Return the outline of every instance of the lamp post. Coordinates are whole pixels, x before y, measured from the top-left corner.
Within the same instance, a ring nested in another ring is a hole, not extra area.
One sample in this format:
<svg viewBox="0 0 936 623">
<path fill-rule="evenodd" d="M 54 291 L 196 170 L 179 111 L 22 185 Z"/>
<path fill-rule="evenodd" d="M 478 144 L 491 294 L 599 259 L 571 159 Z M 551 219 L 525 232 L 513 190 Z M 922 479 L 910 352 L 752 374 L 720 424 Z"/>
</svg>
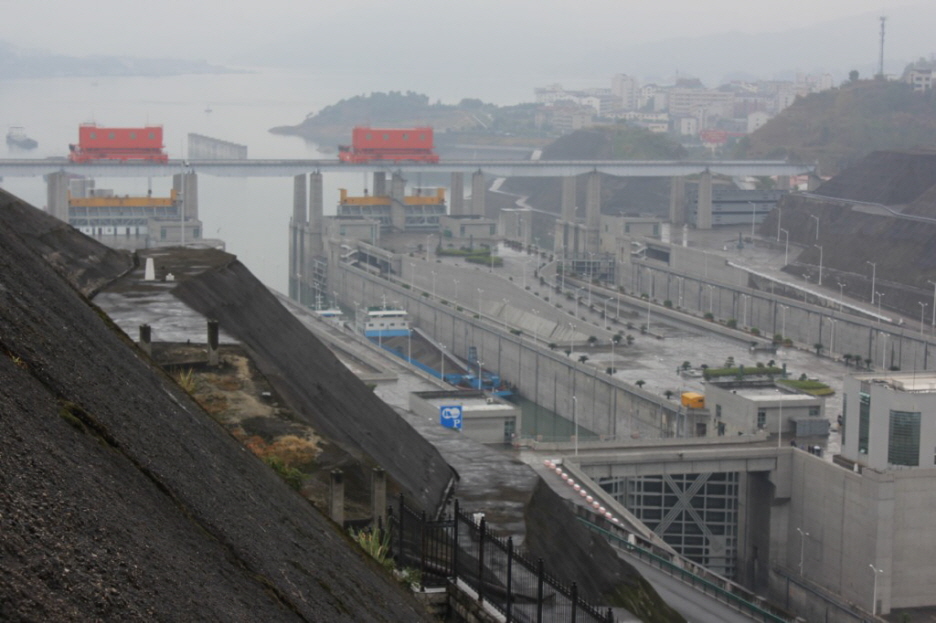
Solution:
<svg viewBox="0 0 936 623">
<path fill-rule="evenodd" d="M 877 605 L 877 583 L 878 575 L 884 573 L 883 569 L 877 569 L 874 565 L 869 563 L 869 566 L 874 573 L 873 578 L 872 608 L 872 614 L 874 617 L 877 613 L 876 607 Z"/>
<path fill-rule="evenodd" d="M 805 538 L 810 536 L 810 533 L 804 531 L 798 527 L 796 529 L 800 535 L 801 539 L 799 566 L 799 573 L 801 577 L 803 575 L 804 559 L 804 548 Z"/>
<path fill-rule="evenodd" d="M 789 231 L 785 229 L 779 230 L 785 234 L 785 256 L 784 265 L 788 265 L 789 236 Z"/>
<path fill-rule="evenodd" d="M 874 304 L 875 288 L 876 266 L 876 262 L 866 261 L 866 263 L 872 265 L 872 274 L 871 295 L 871 299 L 872 305 Z M 934 298 L 936 298 L 936 293 L 934 293 Z"/>
<path fill-rule="evenodd" d="M 433 270 L 432 272 L 431 270 L 432 280 L 432 298 L 435 299 L 435 294 L 436 276 L 437 272 Z"/>
<path fill-rule="evenodd" d="M 816 221 L 816 234 L 815 238 L 818 242 L 819 236 L 819 217 L 818 217 L 814 215 L 810 215 L 810 217 Z"/>
<path fill-rule="evenodd" d="M 479 392 L 481 390 L 482 382 L 482 368 L 483 362 L 479 359 L 477 363 L 478 365 L 478 375 L 477 382 Z"/>
<path fill-rule="evenodd" d="M 927 283 L 934 285 L 934 298 L 932 310 L 933 310 L 932 325 L 935 330 L 936 328 L 936 282 L 928 280 L 927 279 Z"/>
<path fill-rule="evenodd" d="M 924 315 L 925 309 L 928 305 L 928 303 L 918 302 L 921 307 L 921 323 L 920 328 L 921 338 L 923 337 L 924 331 Z"/>
<path fill-rule="evenodd" d="M 837 282 L 837 283 L 840 288 L 840 311 L 843 311 L 843 291 L 844 287 L 848 284 L 846 284 L 842 282 Z"/>
<path fill-rule="evenodd" d="M 573 406 L 573 417 L 574 433 L 573 437 L 574 443 L 574 455 L 577 456 L 578 454 L 578 434 L 577 411 L 577 399 L 575 395 L 572 396 Z"/>
<path fill-rule="evenodd" d="M 823 247 L 819 245 L 813 245 L 819 248 L 820 254 L 819 268 L 818 283 L 817 285 L 822 286 L 822 276 L 823 254 Z"/>
<path fill-rule="evenodd" d="M 751 235 L 752 243 L 755 235 L 756 208 L 756 203 L 748 201 L 752 208 L 752 224 Z"/>
<path fill-rule="evenodd" d="M 780 231 L 781 231 L 780 227 L 782 223 L 782 210 L 779 204 L 777 206 L 778 215 L 777 232 L 777 241 L 779 244 L 780 238 Z"/>
</svg>

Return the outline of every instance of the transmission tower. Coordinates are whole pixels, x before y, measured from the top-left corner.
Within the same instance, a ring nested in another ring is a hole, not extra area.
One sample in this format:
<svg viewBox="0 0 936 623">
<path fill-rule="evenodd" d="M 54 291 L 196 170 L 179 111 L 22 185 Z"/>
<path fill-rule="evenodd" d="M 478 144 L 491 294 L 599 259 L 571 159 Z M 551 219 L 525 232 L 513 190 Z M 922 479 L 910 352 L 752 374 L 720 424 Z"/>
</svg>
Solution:
<svg viewBox="0 0 936 623">
<path fill-rule="evenodd" d="M 885 30 L 886 16 L 880 16 L 880 41 L 879 64 L 879 69 L 878 76 L 882 79 L 884 79 L 884 52 Z"/>
</svg>

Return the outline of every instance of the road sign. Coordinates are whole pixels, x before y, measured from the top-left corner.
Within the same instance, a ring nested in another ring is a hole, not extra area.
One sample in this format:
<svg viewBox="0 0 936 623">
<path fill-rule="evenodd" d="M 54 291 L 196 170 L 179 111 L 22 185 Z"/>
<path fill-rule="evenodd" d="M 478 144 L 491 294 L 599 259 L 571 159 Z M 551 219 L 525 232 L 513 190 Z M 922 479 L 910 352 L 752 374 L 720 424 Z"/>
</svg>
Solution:
<svg viewBox="0 0 936 623">
<path fill-rule="evenodd" d="M 455 406 L 440 406 L 440 423 L 443 427 L 456 429 L 460 430 L 462 427 L 462 406 L 459 405 Z"/>
</svg>

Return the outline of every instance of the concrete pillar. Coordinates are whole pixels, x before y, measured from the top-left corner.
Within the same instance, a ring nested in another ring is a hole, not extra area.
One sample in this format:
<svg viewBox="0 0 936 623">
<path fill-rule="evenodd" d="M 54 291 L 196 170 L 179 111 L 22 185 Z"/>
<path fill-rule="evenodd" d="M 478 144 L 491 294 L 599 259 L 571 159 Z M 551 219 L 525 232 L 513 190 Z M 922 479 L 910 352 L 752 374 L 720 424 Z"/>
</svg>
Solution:
<svg viewBox="0 0 936 623">
<path fill-rule="evenodd" d="M 207 339 L 208 365 L 214 367 L 219 366 L 219 322 L 216 320 L 208 320 L 207 325 Z"/>
<path fill-rule="evenodd" d="M 139 346 L 148 356 L 152 356 L 151 335 L 151 326 L 147 324 L 143 324 L 139 326 Z"/>
<path fill-rule="evenodd" d="M 571 223 L 575 222 L 576 218 L 575 210 L 576 206 L 576 179 L 573 175 L 562 178 L 561 193 L 561 219 Z"/>
<path fill-rule="evenodd" d="M 703 173 L 700 174 L 698 187 L 697 216 L 696 228 L 702 230 L 708 230 L 712 228 L 712 177 L 710 172 L 707 168 Z"/>
<path fill-rule="evenodd" d="M 386 526 L 387 516 L 387 491 L 386 472 L 380 468 L 375 468 L 372 470 L 371 491 L 371 500 L 373 519 L 375 525 L 380 526 Z"/>
<path fill-rule="evenodd" d="M 68 188 L 68 174 L 64 172 L 60 171 L 47 175 L 47 211 L 53 216 L 65 222 L 69 221 Z"/>
<path fill-rule="evenodd" d="M 484 175 L 482 171 L 478 170 L 473 174 L 472 179 L 471 208 L 471 215 L 485 216 L 486 212 L 485 202 L 486 186 Z"/>
<path fill-rule="evenodd" d="M 196 220 L 199 218 L 198 211 L 198 193 L 197 174 L 193 172 L 186 172 L 173 175 L 173 188 L 181 199 L 185 220 Z"/>
<path fill-rule="evenodd" d="M 309 222 L 304 243 L 304 259 L 324 255 L 324 221 L 323 174 L 317 171 L 309 175 Z M 302 275 L 311 274 L 311 267 L 303 266 Z"/>
<path fill-rule="evenodd" d="M 372 196 L 386 196 L 387 193 L 386 188 L 386 177 L 385 172 L 381 171 L 373 173 L 373 183 Z"/>
<path fill-rule="evenodd" d="M 599 253 L 600 216 L 601 194 L 600 175 L 596 170 L 588 175 L 586 185 L 586 228 L 583 242 L 584 252 Z"/>
<path fill-rule="evenodd" d="M 459 172 L 454 172 L 451 174 L 450 193 L 450 205 L 449 214 L 455 216 L 464 215 L 464 174 Z"/>
<path fill-rule="evenodd" d="M 155 265 L 153 257 L 147 257 L 146 260 L 144 272 L 144 281 L 155 281 L 156 278 L 155 273 Z"/>
<path fill-rule="evenodd" d="M 671 178 L 670 199 L 670 222 L 675 226 L 682 226 L 686 221 L 686 207 L 685 184 L 685 178 L 680 176 Z"/>
<path fill-rule="evenodd" d="M 399 172 L 393 174 L 391 180 L 390 194 L 391 202 L 391 224 L 394 229 L 398 231 L 404 231 L 406 226 L 405 217 L 405 189 L 406 181 Z"/>
<path fill-rule="evenodd" d="M 293 212 L 289 227 L 289 297 L 294 300 L 300 300 L 301 294 L 301 287 L 300 282 L 303 271 L 305 254 L 304 243 L 304 231 L 308 220 L 307 207 L 308 209 L 306 178 L 305 174 L 294 176 Z"/>
<path fill-rule="evenodd" d="M 343 472 L 339 469 L 335 469 L 330 472 L 330 481 L 328 501 L 329 501 L 329 515 L 332 520 L 339 525 L 343 525 L 344 519 L 344 491 Z"/>
</svg>

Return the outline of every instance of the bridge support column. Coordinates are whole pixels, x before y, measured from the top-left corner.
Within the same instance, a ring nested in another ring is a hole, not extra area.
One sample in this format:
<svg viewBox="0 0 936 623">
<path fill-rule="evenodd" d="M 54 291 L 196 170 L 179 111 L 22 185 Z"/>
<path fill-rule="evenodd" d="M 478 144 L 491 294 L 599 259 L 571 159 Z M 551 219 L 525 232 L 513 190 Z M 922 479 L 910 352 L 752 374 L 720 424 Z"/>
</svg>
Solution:
<svg viewBox="0 0 936 623">
<path fill-rule="evenodd" d="M 324 211 L 323 174 L 317 170 L 309 175 L 309 236 L 306 241 L 306 257 L 320 256 L 324 254 L 324 242 L 323 238 L 324 228 Z"/>
<path fill-rule="evenodd" d="M 68 188 L 68 174 L 62 171 L 50 173 L 47 178 L 47 211 L 53 216 L 67 223 L 69 219 Z"/>
<path fill-rule="evenodd" d="M 398 231 L 405 231 L 405 190 L 406 180 L 402 177 L 401 173 L 394 173 L 391 180 L 390 196 L 391 200 L 391 223 L 393 228 Z"/>
<path fill-rule="evenodd" d="M 289 226 L 289 297 L 302 303 L 302 286 L 303 268 L 305 264 L 304 232 L 308 224 L 306 174 L 294 176 L 293 211 Z"/>
<path fill-rule="evenodd" d="M 710 172 L 707 168 L 699 177 L 696 228 L 702 230 L 708 230 L 712 228 L 712 177 Z"/>
<path fill-rule="evenodd" d="M 596 171 L 594 171 L 587 176 L 586 195 L 586 224 L 584 240 L 584 252 L 597 253 L 600 251 L 600 235 L 601 179 L 600 174 Z"/>
<path fill-rule="evenodd" d="M 485 202 L 486 186 L 485 178 L 482 171 L 478 170 L 473 174 L 472 179 L 471 210 L 471 215 L 485 216 L 486 210 Z"/>
<path fill-rule="evenodd" d="M 386 176 L 384 172 L 380 171 L 373 174 L 373 183 L 372 196 L 386 196 Z"/>
<path fill-rule="evenodd" d="M 680 176 L 671 178 L 670 195 L 670 221 L 674 228 L 684 225 L 686 221 L 686 209 L 685 182 L 685 178 Z"/>
<path fill-rule="evenodd" d="M 464 174 L 459 172 L 453 172 L 451 175 L 450 189 L 449 214 L 453 216 L 459 216 L 464 215 Z"/>
<path fill-rule="evenodd" d="M 199 220 L 198 197 L 198 181 L 196 172 L 187 171 L 186 172 L 173 175 L 173 189 L 180 194 L 183 206 L 185 220 Z"/>
</svg>

